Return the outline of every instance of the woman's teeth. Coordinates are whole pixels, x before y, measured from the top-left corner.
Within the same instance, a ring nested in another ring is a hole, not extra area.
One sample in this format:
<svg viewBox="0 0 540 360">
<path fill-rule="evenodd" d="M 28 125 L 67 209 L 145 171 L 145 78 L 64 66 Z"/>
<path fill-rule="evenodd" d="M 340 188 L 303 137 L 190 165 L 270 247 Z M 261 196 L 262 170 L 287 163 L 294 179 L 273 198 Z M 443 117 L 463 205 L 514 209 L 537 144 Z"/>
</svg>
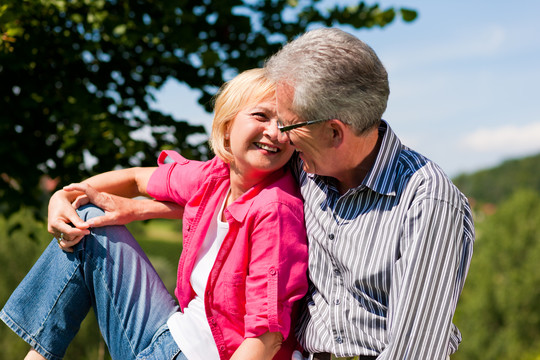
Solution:
<svg viewBox="0 0 540 360">
<path fill-rule="evenodd" d="M 255 144 L 257 147 L 262 149 L 268 151 L 275 153 L 279 151 L 279 149 L 274 147 L 269 146 L 261 143 L 255 143 Z"/>
</svg>

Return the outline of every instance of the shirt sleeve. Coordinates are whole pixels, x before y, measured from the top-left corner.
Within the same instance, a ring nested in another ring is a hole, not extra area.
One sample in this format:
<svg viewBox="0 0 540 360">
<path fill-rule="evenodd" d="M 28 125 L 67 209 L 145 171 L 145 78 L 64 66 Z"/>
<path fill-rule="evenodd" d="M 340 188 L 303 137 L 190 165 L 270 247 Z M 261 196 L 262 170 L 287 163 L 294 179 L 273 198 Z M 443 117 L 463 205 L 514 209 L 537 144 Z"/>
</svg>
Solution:
<svg viewBox="0 0 540 360">
<path fill-rule="evenodd" d="M 179 154 L 173 151 L 163 151 L 158 158 L 158 167 L 152 175 L 147 186 L 147 190 L 148 194 L 157 200 L 164 201 L 174 202 L 184 206 L 200 183 L 203 174 L 204 162 L 188 160 L 183 157 Z"/>
<path fill-rule="evenodd" d="M 246 300 L 245 337 L 257 337 L 268 331 L 273 332 L 281 332 L 284 339 L 290 334 L 292 310 L 295 302 L 303 297 L 307 291 L 307 245 L 302 206 L 299 200 L 299 206 L 291 206 L 278 202 L 266 204 L 262 215 L 258 217 L 252 234 L 249 261 L 249 272 L 246 282 Z"/>
<path fill-rule="evenodd" d="M 459 295 L 462 289 L 472 253 L 472 239 L 468 238 L 467 223 L 468 219 L 464 211 L 443 200 L 427 199 L 415 205 L 410 209 L 404 226 L 403 241 L 401 246 L 402 256 L 396 264 L 390 294 L 388 314 L 388 345 L 377 359 L 444 359 L 448 356 L 450 336 L 453 328 L 452 321 Z"/>
</svg>

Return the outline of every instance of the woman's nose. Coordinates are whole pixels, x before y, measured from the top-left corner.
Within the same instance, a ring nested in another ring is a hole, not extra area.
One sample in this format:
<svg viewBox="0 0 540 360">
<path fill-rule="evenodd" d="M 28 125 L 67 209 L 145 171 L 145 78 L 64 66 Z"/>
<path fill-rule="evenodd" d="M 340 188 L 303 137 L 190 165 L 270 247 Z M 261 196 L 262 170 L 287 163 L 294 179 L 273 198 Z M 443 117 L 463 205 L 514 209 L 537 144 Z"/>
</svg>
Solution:
<svg viewBox="0 0 540 360">
<path fill-rule="evenodd" d="M 281 132 L 276 125 L 277 135 L 277 141 L 281 143 L 286 143 L 290 142 L 289 133 L 287 132 Z"/>
<path fill-rule="evenodd" d="M 264 134 L 273 141 L 277 140 L 279 130 L 275 121 L 268 121 L 265 125 L 265 127 Z"/>
</svg>

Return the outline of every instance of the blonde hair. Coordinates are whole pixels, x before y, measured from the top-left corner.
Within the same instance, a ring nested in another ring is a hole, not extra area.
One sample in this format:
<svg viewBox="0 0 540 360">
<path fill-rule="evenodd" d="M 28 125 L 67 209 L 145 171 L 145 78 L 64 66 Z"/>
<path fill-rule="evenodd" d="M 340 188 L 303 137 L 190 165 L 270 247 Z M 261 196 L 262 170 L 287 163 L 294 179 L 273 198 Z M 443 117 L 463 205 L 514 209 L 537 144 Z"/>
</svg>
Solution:
<svg viewBox="0 0 540 360">
<path fill-rule="evenodd" d="M 210 146 L 214 153 L 225 162 L 230 163 L 233 159 L 233 154 L 230 152 L 229 141 L 226 135 L 231 127 L 232 123 L 239 112 L 248 105 L 256 103 L 275 95 L 275 84 L 267 78 L 265 71 L 262 69 L 256 68 L 241 73 L 221 87 L 216 96 L 212 129 L 209 141 Z"/>
</svg>

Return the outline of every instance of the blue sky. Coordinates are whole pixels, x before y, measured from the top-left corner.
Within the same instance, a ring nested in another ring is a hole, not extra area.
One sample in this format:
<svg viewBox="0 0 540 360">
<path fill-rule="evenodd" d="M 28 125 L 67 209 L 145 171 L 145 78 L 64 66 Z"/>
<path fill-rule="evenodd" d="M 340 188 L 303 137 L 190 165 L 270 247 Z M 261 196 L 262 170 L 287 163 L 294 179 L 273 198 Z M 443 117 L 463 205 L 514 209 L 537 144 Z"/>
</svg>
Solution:
<svg viewBox="0 0 540 360">
<path fill-rule="evenodd" d="M 343 28 L 366 42 L 376 51 L 388 70 L 391 92 L 388 107 L 384 117 L 405 144 L 435 161 L 451 176 L 494 166 L 505 160 L 540 153 L 540 20 L 540 0 L 491 1 L 410 0 L 390 1 L 378 1 L 383 9 L 390 6 L 414 8 L 420 13 L 418 19 L 412 23 L 397 21 L 383 29 L 358 30 Z M 186 119 L 195 124 L 204 124 L 209 130 L 212 117 L 197 105 L 197 93 L 171 80 L 158 92 L 155 107 L 173 115 L 176 119 Z M 351 3 L 345 0 L 338 3 Z"/>
</svg>

